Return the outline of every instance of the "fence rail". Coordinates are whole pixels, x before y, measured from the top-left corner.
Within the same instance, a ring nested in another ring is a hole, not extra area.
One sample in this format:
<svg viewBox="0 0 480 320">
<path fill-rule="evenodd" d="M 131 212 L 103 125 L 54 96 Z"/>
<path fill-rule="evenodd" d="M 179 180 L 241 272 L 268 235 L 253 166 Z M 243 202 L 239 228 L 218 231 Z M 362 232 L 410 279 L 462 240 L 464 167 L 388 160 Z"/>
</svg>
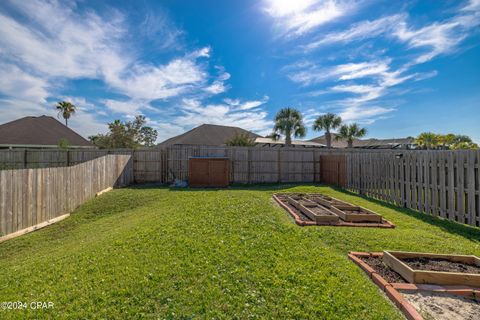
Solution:
<svg viewBox="0 0 480 320">
<path fill-rule="evenodd" d="M 30 169 L 0 170 L 0 231 L 2 236 L 14 233 L 59 217 L 70 212 L 100 191 L 112 186 L 124 186 L 130 184 L 133 179 L 133 171 L 131 165 L 131 155 L 107 155 L 69 167 L 61 167 Z"/>
</svg>

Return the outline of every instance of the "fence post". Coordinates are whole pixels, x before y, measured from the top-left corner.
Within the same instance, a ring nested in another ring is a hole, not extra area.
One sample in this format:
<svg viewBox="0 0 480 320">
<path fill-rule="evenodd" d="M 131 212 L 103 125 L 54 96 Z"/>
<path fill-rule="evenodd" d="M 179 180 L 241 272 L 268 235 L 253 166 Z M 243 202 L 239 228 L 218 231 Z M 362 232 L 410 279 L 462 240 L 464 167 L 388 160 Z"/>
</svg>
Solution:
<svg viewBox="0 0 480 320">
<path fill-rule="evenodd" d="M 23 168 L 25 168 L 26 170 L 27 166 L 27 151 L 28 153 L 27 149 L 24 150 L 23 163 Z"/>
<path fill-rule="evenodd" d="M 252 183 L 251 182 L 251 149 L 249 146 L 247 154 L 247 176 L 248 184 Z"/>
<path fill-rule="evenodd" d="M 280 182 L 281 184 L 281 156 L 280 149 L 278 149 L 277 154 L 277 163 L 278 179 L 277 178 L 279 184 Z"/>
</svg>

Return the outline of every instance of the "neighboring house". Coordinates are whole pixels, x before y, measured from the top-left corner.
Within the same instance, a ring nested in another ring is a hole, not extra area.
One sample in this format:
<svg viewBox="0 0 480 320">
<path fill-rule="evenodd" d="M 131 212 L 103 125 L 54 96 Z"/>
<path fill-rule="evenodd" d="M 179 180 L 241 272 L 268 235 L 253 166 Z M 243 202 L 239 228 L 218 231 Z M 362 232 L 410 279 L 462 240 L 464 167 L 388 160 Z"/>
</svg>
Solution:
<svg viewBox="0 0 480 320">
<path fill-rule="evenodd" d="M 0 148 L 58 148 L 61 141 L 65 140 L 70 148 L 95 148 L 90 142 L 54 118 L 49 116 L 41 116 L 37 117 L 26 117 L 0 125 Z"/>
<path fill-rule="evenodd" d="M 278 148 L 285 147 L 285 140 L 274 140 L 270 138 L 266 138 L 260 137 L 255 140 L 256 145 L 261 147 L 265 147 Z M 315 148 L 323 148 L 327 146 L 324 144 L 319 143 L 311 141 L 296 140 L 292 140 L 292 144 L 291 147 Z"/>
<path fill-rule="evenodd" d="M 256 134 L 238 127 L 207 124 L 203 124 L 182 134 L 168 139 L 158 144 L 157 147 L 162 148 L 177 145 L 196 145 L 219 146 L 224 146 L 230 140 L 237 135 L 242 134 L 247 134 L 254 139 L 260 137 L 260 136 Z"/>
<path fill-rule="evenodd" d="M 372 149 L 414 149 L 415 145 L 414 138 L 408 137 L 410 138 L 386 139 L 354 139 L 353 144 L 353 148 Z M 347 148 L 347 141 L 340 139 L 336 139 L 337 135 L 335 133 L 331 133 L 332 138 L 331 142 L 333 148 Z M 326 140 L 325 135 L 319 137 L 309 140 L 309 141 L 318 143 L 322 144 L 326 144 Z"/>
</svg>

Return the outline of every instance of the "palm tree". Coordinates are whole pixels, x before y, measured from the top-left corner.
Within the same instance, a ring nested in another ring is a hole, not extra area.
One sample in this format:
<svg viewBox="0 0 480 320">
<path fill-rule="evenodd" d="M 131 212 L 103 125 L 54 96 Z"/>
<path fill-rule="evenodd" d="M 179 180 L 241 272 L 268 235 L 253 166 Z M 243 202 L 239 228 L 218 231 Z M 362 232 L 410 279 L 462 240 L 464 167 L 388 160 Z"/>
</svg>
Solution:
<svg viewBox="0 0 480 320">
<path fill-rule="evenodd" d="M 328 113 L 318 117 L 315 121 L 313 125 L 313 130 L 316 131 L 320 131 L 324 130 L 325 131 L 325 135 L 327 146 L 327 148 L 331 148 L 331 135 L 330 131 L 339 127 L 340 127 L 342 121 L 341 117 L 338 116 L 332 113 Z"/>
<path fill-rule="evenodd" d="M 69 102 L 65 101 L 61 101 L 60 103 L 59 101 L 55 107 L 58 112 L 58 117 L 62 116 L 65 120 L 65 124 L 68 128 L 68 120 L 71 116 L 71 115 L 75 113 L 76 109 L 75 105 Z"/>
<path fill-rule="evenodd" d="M 306 129 L 303 122 L 301 113 L 297 110 L 293 108 L 288 107 L 282 109 L 276 114 L 274 127 L 273 132 L 271 136 L 278 137 L 282 133 L 285 137 L 285 146 L 291 146 L 292 139 L 292 135 L 297 138 L 305 137 L 306 133 Z"/>
<path fill-rule="evenodd" d="M 355 123 L 348 125 L 342 125 L 339 130 L 339 135 L 338 133 L 337 139 L 342 139 L 347 140 L 348 145 L 348 149 L 353 147 L 353 140 L 356 138 L 360 138 L 366 135 L 367 133 L 367 129 L 365 128 L 361 128 Z"/>
<path fill-rule="evenodd" d="M 438 146 L 439 142 L 439 137 L 437 134 L 430 132 L 423 132 L 415 139 L 415 143 L 421 148 L 426 149 L 433 149 Z"/>
</svg>

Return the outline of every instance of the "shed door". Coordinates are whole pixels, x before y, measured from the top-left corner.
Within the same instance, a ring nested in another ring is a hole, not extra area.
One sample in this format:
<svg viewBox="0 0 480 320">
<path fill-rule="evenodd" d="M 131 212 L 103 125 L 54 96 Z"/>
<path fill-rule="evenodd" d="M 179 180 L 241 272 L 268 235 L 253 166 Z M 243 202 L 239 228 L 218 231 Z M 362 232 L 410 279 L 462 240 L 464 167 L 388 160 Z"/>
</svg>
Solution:
<svg viewBox="0 0 480 320">
<path fill-rule="evenodd" d="M 189 162 L 189 183 L 191 187 L 225 187 L 229 185 L 229 160 L 227 159 L 192 158 Z"/>
<path fill-rule="evenodd" d="M 209 161 L 205 159 L 195 159 L 195 161 L 190 161 L 190 167 L 189 169 L 191 173 L 189 176 L 189 184 L 193 186 L 201 186 L 208 185 L 209 177 Z"/>
<path fill-rule="evenodd" d="M 210 177 L 209 181 L 209 185 L 214 186 L 227 186 L 228 184 L 228 161 L 221 159 L 223 160 L 215 160 L 213 159 L 209 161 L 209 173 Z"/>
</svg>

